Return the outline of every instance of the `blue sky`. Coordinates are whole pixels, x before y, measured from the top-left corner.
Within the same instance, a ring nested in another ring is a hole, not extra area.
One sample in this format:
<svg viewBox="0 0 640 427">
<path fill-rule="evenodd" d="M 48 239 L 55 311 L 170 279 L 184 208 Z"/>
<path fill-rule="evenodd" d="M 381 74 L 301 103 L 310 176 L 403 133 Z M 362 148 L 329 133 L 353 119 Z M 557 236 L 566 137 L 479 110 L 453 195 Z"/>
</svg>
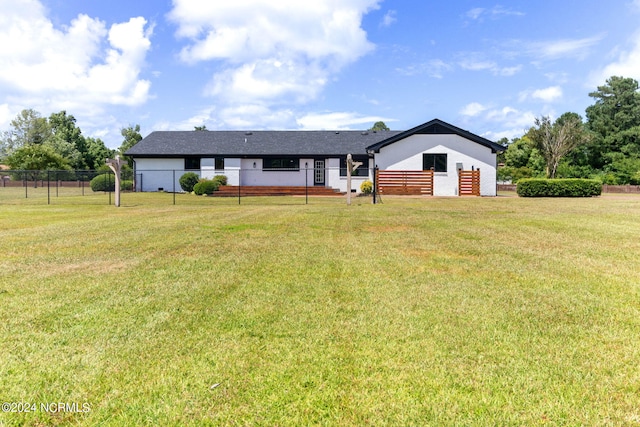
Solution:
<svg viewBox="0 0 640 427">
<path fill-rule="evenodd" d="M 568 110 L 584 116 L 585 108 L 594 102 L 588 95 L 613 74 L 640 80 L 640 0 L 527 1 L 329 0 L 246 0 L 201 2 L 196 0 L 125 1 L 47 0 L 0 0 L 0 130 L 8 130 L 10 121 L 24 108 L 33 108 L 45 116 L 63 109 L 74 116 L 85 135 L 102 138 L 108 146 L 115 148 L 121 144 L 120 128 L 139 123 L 144 137 L 153 130 L 189 130 L 204 124 L 209 129 L 365 129 L 380 119 L 393 129 L 404 130 L 438 118 L 493 140 L 521 136 L 539 115 L 557 117 Z"/>
</svg>

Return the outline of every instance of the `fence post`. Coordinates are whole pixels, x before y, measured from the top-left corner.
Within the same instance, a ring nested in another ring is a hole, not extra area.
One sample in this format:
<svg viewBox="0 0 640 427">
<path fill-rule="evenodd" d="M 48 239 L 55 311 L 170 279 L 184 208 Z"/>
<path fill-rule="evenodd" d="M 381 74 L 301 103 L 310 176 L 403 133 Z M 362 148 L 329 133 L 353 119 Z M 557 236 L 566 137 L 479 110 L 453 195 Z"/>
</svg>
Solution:
<svg viewBox="0 0 640 427">
<path fill-rule="evenodd" d="M 175 176 L 175 170 L 173 170 L 173 204 L 174 206 L 176 203 L 176 199 Z"/>
<path fill-rule="evenodd" d="M 305 163 L 305 204 L 308 204 L 308 163 Z"/>
<path fill-rule="evenodd" d="M 25 194 L 25 198 L 28 198 L 28 175 L 27 171 L 24 171 L 24 180 Z"/>
<path fill-rule="evenodd" d="M 108 194 L 108 204 L 111 205 L 111 192 L 109 184 L 109 177 L 108 179 L 109 174 L 107 173 L 104 174 L 105 178 L 105 188 L 107 188 Z"/>
<path fill-rule="evenodd" d="M 47 170 L 47 195 L 48 203 L 46 204 L 50 205 L 50 170 Z"/>
<path fill-rule="evenodd" d="M 373 199 L 373 204 L 376 204 L 377 202 L 376 198 L 377 196 L 377 178 L 378 172 L 378 168 L 377 164 L 374 168 L 373 179 L 373 194 L 372 201 Z"/>
</svg>

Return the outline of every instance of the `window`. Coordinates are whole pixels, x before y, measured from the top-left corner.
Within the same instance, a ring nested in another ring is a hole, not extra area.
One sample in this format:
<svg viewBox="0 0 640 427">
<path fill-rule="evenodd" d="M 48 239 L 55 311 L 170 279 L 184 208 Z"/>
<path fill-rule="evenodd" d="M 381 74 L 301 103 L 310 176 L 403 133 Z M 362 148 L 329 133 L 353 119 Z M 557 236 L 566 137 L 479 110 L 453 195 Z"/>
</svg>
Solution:
<svg viewBox="0 0 640 427">
<path fill-rule="evenodd" d="M 185 167 L 184 165 L 185 170 L 200 170 L 201 168 L 200 161 L 201 163 L 201 158 L 197 157 L 186 157 L 185 160 Z"/>
<path fill-rule="evenodd" d="M 354 171 L 353 170 L 352 176 L 358 176 L 367 177 L 369 174 L 368 165 L 369 167 L 369 157 L 365 155 L 353 155 L 352 158 L 354 162 L 359 162 L 363 163 Z M 342 156 L 340 159 L 340 176 L 347 176 L 347 163 L 346 156 Z"/>
<path fill-rule="evenodd" d="M 200 164 L 201 168 L 214 168 L 217 170 L 223 170 L 224 168 L 224 158 L 220 157 L 211 157 L 209 158 L 203 158 L 200 160 Z"/>
<path fill-rule="evenodd" d="M 276 170 L 299 171 L 299 159 L 292 157 L 284 157 L 280 158 L 263 158 L 263 170 Z"/>
<path fill-rule="evenodd" d="M 215 169 L 218 170 L 224 170 L 224 158 L 222 157 L 216 157 L 215 160 Z"/>
<path fill-rule="evenodd" d="M 447 172 L 447 154 L 438 154 L 424 153 L 423 156 L 423 170 L 432 170 L 435 172 Z"/>
</svg>

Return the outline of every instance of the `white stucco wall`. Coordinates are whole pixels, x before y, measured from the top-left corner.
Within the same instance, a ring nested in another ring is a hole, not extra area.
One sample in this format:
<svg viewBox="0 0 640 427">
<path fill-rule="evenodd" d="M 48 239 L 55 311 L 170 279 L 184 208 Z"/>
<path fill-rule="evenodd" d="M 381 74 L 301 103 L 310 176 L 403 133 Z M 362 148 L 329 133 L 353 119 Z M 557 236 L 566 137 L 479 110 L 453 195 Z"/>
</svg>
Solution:
<svg viewBox="0 0 640 427">
<path fill-rule="evenodd" d="M 136 191 L 157 191 L 161 188 L 165 191 L 181 191 L 179 179 L 186 172 L 184 169 L 184 159 L 147 158 L 136 159 Z M 199 171 L 189 171 L 192 172 L 199 173 Z M 173 178 L 175 174 L 175 182 Z"/>
<path fill-rule="evenodd" d="M 416 134 L 382 148 L 375 156 L 375 164 L 382 170 L 423 170 L 423 153 L 447 154 L 447 172 L 435 172 L 434 177 L 434 196 L 458 196 L 458 178 L 456 164 L 461 162 L 464 170 L 480 169 L 481 185 L 481 196 L 496 196 L 496 154 L 491 152 L 491 149 L 457 135 L 453 134 L 422 135 Z"/>
<path fill-rule="evenodd" d="M 340 162 L 340 158 L 328 159 L 327 166 L 328 170 L 327 186 L 338 189 L 342 192 L 347 192 L 347 176 L 340 176 L 340 169 L 339 171 Z M 360 187 L 363 182 L 368 180 L 373 181 L 372 169 L 373 167 L 373 163 L 371 160 L 366 164 L 359 167 L 364 168 L 369 168 L 369 175 L 361 177 L 357 176 L 352 177 L 351 189 L 356 191 L 356 193 L 360 193 Z"/>
<path fill-rule="evenodd" d="M 301 158 L 299 162 L 299 170 L 282 171 L 274 170 L 263 170 L 263 162 L 261 158 L 241 159 L 240 181 L 241 185 L 254 186 L 306 186 L 305 185 L 313 186 L 313 159 L 305 158 Z M 305 180 L 305 172 L 307 176 Z"/>
<path fill-rule="evenodd" d="M 171 159 L 163 158 L 145 158 L 141 159 L 136 159 L 136 173 L 137 177 L 136 188 L 137 191 L 157 191 L 161 188 L 165 191 L 170 191 L 182 192 L 179 182 L 180 177 L 187 172 L 193 172 L 204 178 L 210 179 L 217 175 L 223 175 L 227 176 L 227 181 L 229 185 L 238 185 L 240 173 L 240 167 L 241 159 L 229 158 L 225 159 L 225 166 L 224 170 L 216 169 L 213 159 L 201 159 L 201 170 L 184 170 L 184 158 Z M 175 183 L 173 178 L 175 174 Z"/>
</svg>

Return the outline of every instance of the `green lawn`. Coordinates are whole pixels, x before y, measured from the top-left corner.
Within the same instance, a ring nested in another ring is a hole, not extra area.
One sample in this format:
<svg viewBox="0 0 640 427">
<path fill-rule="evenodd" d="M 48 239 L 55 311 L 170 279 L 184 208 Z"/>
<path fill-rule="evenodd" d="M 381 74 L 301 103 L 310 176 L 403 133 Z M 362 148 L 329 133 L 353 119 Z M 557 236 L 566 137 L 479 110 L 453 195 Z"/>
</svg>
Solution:
<svg viewBox="0 0 640 427">
<path fill-rule="evenodd" d="M 171 205 L 163 194 L 127 194 L 121 208 L 106 205 L 104 196 L 58 198 L 51 206 L 28 199 L 3 202 L 0 196 L 0 402 L 36 403 L 35 413 L 0 412 L 0 425 L 119 425 L 123 426 L 278 425 L 422 425 L 574 425 L 615 426 L 640 425 L 640 196 L 606 196 L 590 199 L 450 198 L 385 198 L 383 204 L 373 205 L 358 197 L 349 208 L 341 198 L 314 199 L 306 206 L 301 198 L 261 199 L 244 205 L 185 195 L 198 203 Z M 61 411 L 41 407 L 52 402 L 63 403 Z"/>
</svg>

